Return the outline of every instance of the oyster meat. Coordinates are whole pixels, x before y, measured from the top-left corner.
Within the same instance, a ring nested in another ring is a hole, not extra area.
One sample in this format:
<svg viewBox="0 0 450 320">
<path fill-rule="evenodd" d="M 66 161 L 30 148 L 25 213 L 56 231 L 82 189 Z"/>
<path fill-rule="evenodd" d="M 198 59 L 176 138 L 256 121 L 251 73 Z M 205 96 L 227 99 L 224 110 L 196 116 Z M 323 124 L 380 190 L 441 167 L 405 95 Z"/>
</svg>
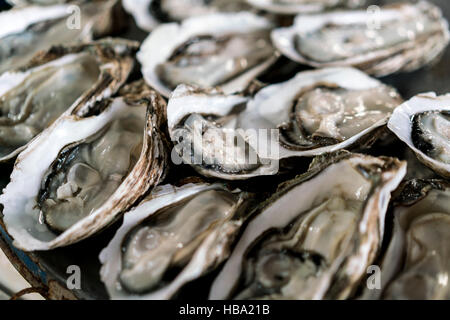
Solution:
<svg viewBox="0 0 450 320">
<path fill-rule="evenodd" d="M 419 94 L 397 108 L 394 112 L 388 124 L 389 129 L 393 132 L 414 151 L 420 161 L 442 176 L 446 177 L 450 177 L 450 95 L 436 96 L 435 93 Z"/>
<path fill-rule="evenodd" d="M 249 195 L 238 190 L 230 191 L 221 184 L 208 184 L 198 183 L 176 187 L 165 185 L 156 189 L 134 209 L 126 213 L 123 224 L 107 247 L 99 254 L 102 264 L 101 277 L 112 299 L 168 299 L 174 296 L 184 284 L 191 282 L 217 267 L 228 257 L 230 248 L 246 216 Z"/>
<path fill-rule="evenodd" d="M 394 108 L 402 102 L 401 98 L 395 90 L 355 69 L 347 68 L 331 68 L 314 71 L 301 72 L 287 82 L 271 85 L 261 89 L 252 96 L 243 94 L 228 95 L 216 90 L 202 91 L 195 87 L 181 85 L 173 92 L 168 105 L 168 122 L 171 138 L 175 145 L 175 151 L 183 162 L 191 165 L 203 175 L 225 179 L 242 179 L 262 175 L 272 175 L 278 173 L 278 160 L 293 157 L 309 157 L 354 146 L 360 147 L 377 139 L 377 133 L 387 122 Z"/>
<path fill-rule="evenodd" d="M 210 292 L 210 299 L 346 299 L 354 293 L 367 268 L 375 259 L 383 238 L 385 216 L 391 193 L 402 180 L 406 172 L 406 163 L 393 158 L 375 157 L 341 152 L 336 155 L 330 155 L 328 160 L 316 159 L 306 174 L 286 183 L 255 212 L 220 273 L 214 282 Z"/>
<path fill-rule="evenodd" d="M 53 47 L 46 52 L 42 52 L 31 60 L 24 68 L 6 72 L 0 76 L 0 161 L 4 161 L 12 158 L 18 154 L 28 143 L 32 139 L 57 119 L 62 113 L 71 108 L 75 101 L 99 99 L 114 94 L 126 80 L 134 64 L 133 55 L 137 48 L 137 43 L 124 40 L 102 40 L 102 41 L 81 45 Z"/>
<path fill-rule="evenodd" d="M 8 70 L 16 69 L 26 64 L 38 51 L 47 50 L 53 45 L 66 45 L 77 41 L 82 42 L 91 41 L 94 36 L 99 36 L 107 34 L 113 30 L 118 21 L 112 22 L 111 16 L 115 6 L 117 5 L 117 0 L 111 0 L 109 1 L 78 4 L 81 18 L 79 26 L 69 27 L 69 22 L 71 22 L 72 6 L 68 4 L 63 4 L 48 6 L 28 6 L 16 8 L 6 11 L 0 13 L 0 24 L 2 27 L 0 31 L 0 40 L 2 44 L 0 48 L 0 74 Z"/>
<path fill-rule="evenodd" d="M 137 25 L 142 29 L 147 31 L 151 31 L 162 22 L 179 21 L 192 17 L 219 12 L 237 12 L 249 9 L 249 5 L 245 4 L 245 0 L 123 0 L 123 6 L 129 13 L 133 15 Z"/>
<path fill-rule="evenodd" d="M 167 158 L 160 129 L 165 121 L 165 101 L 145 85 L 142 80 L 123 88 L 120 97 L 113 99 L 99 99 L 86 111 L 83 100 L 79 100 L 73 109 L 62 116 L 52 125 L 31 142 L 24 152 L 19 155 L 9 183 L 0 197 L 0 202 L 3 206 L 4 221 L 8 232 L 14 239 L 14 245 L 26 251 L 45 250 L 74 243 L 91 235 L 110 224 L 131 206 L 164 176 Z"/>
<path fill-rule="evenodd" d="M 387 251 L 383 258 L 381 267 L 382 273 L 381 279 L 382 283 L 381 290 L 373 290 L 364 294 L 362 298 L 369 299 L 381 298 L 385 299 L 418 300 L 450 300 L 450 286 L 447 280 L 450 272 L 449 256 L 450 252 L 450 184 L 444 181 L 436 180 L 411 180 L 403 184 L 401 191 L 395 201 L 393 234 Z"/>
<path fill-rule="evenodd" d="M 361 69 L 370 74 L 382 76 L 401 71 L 409 72 L 428 64 L 439 58 L 450 40 L 447 21 L 443 18 L 441 10 L 430 2 L 420 1 L 416 4 L 404 3 L 383 6 L 376 16 L 370 16 L 370 11 L 342 11 L 313 15 L 298 15 L 293 26 L 286 28 L 275 29 L 272 34 L 273 43 L 284 55 L 295 61 L 317 67 L 344 66 L 353 66 Z"/>
<path fill-rule="evenodd" d="M 151 33 L 143 43 L 137 56 L 142 66 L 142 73 L 148 84 L 167 97 L 178 84 L 193 84 L 203 87 L 211 87 L 220 86 L 227 92 L 235 92 L 243 89 L 254 79 L 274 62 L 278 56 L 271 43 L 270 32 L 272 25 L 268 20 L 248 12 L 242 12 L 234 14 L 219 13 L 187 19 L 180 23 L 170 23 L 161 25 Z"/>
<path fill-rule="evenodd" d="M 318 12 L 333 8 L 342 7 L 354 8 L 363 6 L 366 2 L 366 0 L 247 0 L 248 3 L 258 8 L 266 10 L 272 12 L 280 14 L 292 14 L 314 12 Z"/>
</svg>

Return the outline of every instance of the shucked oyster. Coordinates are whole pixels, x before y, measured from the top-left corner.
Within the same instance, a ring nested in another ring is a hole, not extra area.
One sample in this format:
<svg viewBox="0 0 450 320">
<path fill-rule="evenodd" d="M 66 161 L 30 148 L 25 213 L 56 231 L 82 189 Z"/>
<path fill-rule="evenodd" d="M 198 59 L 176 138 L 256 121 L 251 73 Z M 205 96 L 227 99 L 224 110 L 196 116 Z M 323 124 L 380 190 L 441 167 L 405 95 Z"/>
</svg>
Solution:
<svg viewBox="0 0 450 320">
<path fill-rule="evenodd" d="M 412 71 L 430 63 L 440 56 L 446 47 L 450 39 L 447 22 L 442 16 L 441 10 L 432 4 L 421 0 L 418 4 L 404 3 L 385 6 L 376 14 L 369 11 L 348 11 L 336 12 L 314 15 L 299 15 L 292 27 L 273 30 L 272 37 L 275 46 L 290 59 L 316 67 L 345 66 L 354 66 L 376 76 L 381 76 L 400 71 Z"/>
<path fill-rule="evenodd" d="M 388 124 L 389 129 L 392 131 L 415 152 L 419 160 L 442 176 L 446 177 L 450 177 L 450 94 L 442 96 L 437 96 L 433 93 L 421 94 L 404 103 L 395 110 Z"/>
<path fill-rule="evenodd" d="M 244 10 L 249 9 L 244 0 L 123 0 L 123 6 L 134 18 L 139 27 L 147 31 L 152 31 L 159 23 L 174 21 L 180 21 L 191 17 L 196 16 L 219 12 L 238 12 Z"/>
<path fill-rule="evenodd" d="M 436 180 L 411 180 L 404 184 L 399 195 L 395 200 L 393 235 L 386 253 L 382 260 L 381 271 L 381 290 L 372 290 L 365 293 L 361 298 L 368 299 L 382 298 L 387 299 L 402 299 L 427 300 L 450 299 L 450 286 L 448 280 L 450 272 L 450 186 L 448 182 Z"/>
<path fill-rule="evenodd" d="M 138 43 L 122 40 L 104 40 L 88 44 L 65 47 L 60 46 L 52 48 L 34 57 L 24 68 L 4 73 L 0 77 L 0 162 L 9 159 L 18 154 L 28 143 L 32 139 L 48 126 L 73 105 L 75 101 L 86 102 L 87 107 L 98 99 L 114 94 L 126 80 L 134 64 L 133 55 L 137 48 Z"/>
<path fill-rule="evenodd" d="M 214 14 L 188 19 L 179 24 L 175 23 L 164 24 L 155 29 L 143 43 L 137 56 L 142 66 L 142 72 L 146 82 L 165 96 L 169 96 L 171 92 L 180 83 L 193 84 L 203 87 L 221 86 L 226 92 L 233 92 L 241 90 L 251 81 L 270 66 L 277 59 L 277 55 L 271 43 L 270 36 L 271 23 L 266 19 L 247 12 L 232 14 Z"/>
<path fill-rule="evenodd" d="M 2 45 L 0 48 L 0 74 L 8 70 L 12 70 L 24 66 L 33 55 L 42 50 L 47 50 L 53 45 L 64 45 L 78 41 L 83 42 L 91 41 L 94 36 L 100 36 L 110 33 L 118 21 L 111 22 L 111 17 L 113 10 L 117 3 L 117 0 L 101 1 L 78 4 L 80 19 L 80 25 L 70 25 L 75 22 L 74 12 L 71 5 L 33 6 L 28 6 L 9 10 L 0 13 L 0 41 Z"/>
<path fill-rule="evenodd" d="M 255 7 L 279 14 L 294 14 L 301 13 L 316 12 L 323 11 L 327 9 L 339 7 L 346 7 L 353 8 L 360 7 L 366 3 L 366 0 L 247 0 L 247 2 L 255 6 Z"/>
<path fill-rule="evenodd" d="M 132 205 L 163 177 L 167 158 L 162 141 L 160 127 L 165 123 L 165 102 L 161 97 L 144 85 L 142 81 L 126 87 L 118 98 L 97 100 L 93 106 L 86 108 L 84 100 L 78 100 L 74 108 L 62 116 L 52 125 L 31 142 L 24 152 L 19 155 L 9 183 L 0 197 L 0 202 L 3 206 L 4 221 L 8 232 L 14 239 L 14 245 L 26 251 L 45 250 L 74 243 L 91 235 L 107 226 Z"/>
<path fill-rule="evenodd" d="M 299 73 L 292 79 L 286 82 L 268 86 L 260 90 L 253 96 L 247 96 L 240 94 L 226 95 L 216 90 L 202 91 L 197 88 L 181 85 L 173 92 L 168 105 L 168 122 L 171 138 L 175 145 L 174 151 L 185 163 L 193 165 L 196 170 L 205 175 L 225 179 L 244 179 L 255 176 L 276 174 L 278 170 L 278 160 L 293 157 L 308 157 L 368 143 L 377 138 L 377 131 L 386 124 L 391 113 L 402 100 L 395 90 L 355 69 L 347 68 L 334 68 Z"/>
<path fill-rule="evenodd" d="M 217 267 L 229 254 L 230 247 L 247 215 L 248 195 L 238 191 L 231 192 L 220 184 L 189 184 L 182 187 L 163 186 L 154 191 L 148 198 L 143 200 L 137 207 L 125 214 L 123 224 L 107 247 L 99 254 L 102 264 L 101 277 L 112 299 L 168 299 L 175 295 L 183 285 L 198 278 Z"/>
<path fill-rule="evenodd" d="M 221 272 L 214 282 L 210 292 L 210 298 L 215 299 L 235 298 L 240 299 L 345 299 L 351 295 L 375 258 L 383 237 L 385 215 L 388 205 L 391 191 L 398 186 L 406 172 L 406 163 L 392 158 L 378 158 L 354 154 L 341 154 L 329 164 L 316 161 L 305 175 L 287 183 L 256 212 L 237 243 Z"/>
</svg>

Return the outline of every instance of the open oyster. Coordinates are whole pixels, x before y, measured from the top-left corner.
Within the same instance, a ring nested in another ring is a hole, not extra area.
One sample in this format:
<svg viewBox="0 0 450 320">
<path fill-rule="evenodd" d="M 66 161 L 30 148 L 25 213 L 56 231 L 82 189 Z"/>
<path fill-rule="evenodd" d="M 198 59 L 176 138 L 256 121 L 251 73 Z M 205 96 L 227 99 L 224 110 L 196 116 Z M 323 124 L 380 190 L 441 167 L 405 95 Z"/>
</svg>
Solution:
<svg viewBox="0 0 450 320">
<path fill-rule="evenodd" d="M 280 14 L 292 14 L 314 12 L 318 12 L 333 8 L 341 7 L 345 7 L 354 8 L 363 6 L 366 2 L 366 0 L 247 0 L 247 2 L 258 8 L 266 10 L 272 12 Z"/>
<path fill-rule="evenodd" d="M 188 184 L 181 187 L 174 187 L 167 185 L 158 188 L 131 211 L 125 214 L 123 224 L 107 247 L 99 254 L 102 264 L 101 277 L 112 299 L 167 299 L 173 297 L 183 285 L 198 278 L 217 267 L 229 256 L 230 247 L 247 215 L 248 195 L 237 190 L 232 192 L 220 184 Z"/>
<path fill-rule="evenodd" d="M 28 143 L 32 139 L 57 119 L 60 115 L 73 106 L 74 102 L 85 102 L 87 108 L 98 99 L 110 96 L 115 93 L 126 80 L 134 64 L 133 55 L 139 44 L 131 41 L 115 39 L 110 39 L 87 44 L 64 47 L 59 45 L 37 55 L 23 68 L 6 72 L 0 76 L 0 161 L 4 161 L 12 158 L 18 154 Z"/>
<path fill-rule="evenodd" d="M 254 96 L 239 94 L 228 95 L 216 90 L 202 91 L 195 87 L 181 85 L 173 92 L 168 105 L 168 122 L 171 138 L 175 145 L 174 151 L 184 163 L 190 164 L 203 175 L 231 180 L 248 178 L 261 175 L 272 175 L 277 173 L 280 159 L 295 157 L 310 157 L 354 146 L 360 147 L 377 139 L 377 131 L 387 123 L 392 110 L 403 101 L 395 90 L 366 75 L 359 70 L 348 68 L 331 68 L 299 73 L 292 79 L 283 83 L 271 85 L 259 90 Z"/>
<path fill-rule="evenodd" d="M 3 206 L 4 221 L 8 232 L 14 239 L 14 246 L 27 251 L 49 249 L 70 244 L 85 238 L 104 228 L 130 207 L 163 177 L 167 159 L 159 128 L 165 123 L 165 101 L 141 81 L 126 87 L 116 99 L 98 99 L 93 105 L 86 109 L 85 100 L 79 99 L 72 110 L 67 112 L 31 142 L 24 152 L 19 155 L 11 176 L 11 180 L 0 197 L 0 202 Z"/>
<path fill-rule="evenodd" d="M 219 12 L 237 12 L 248 9 L 249 7 L 244 0 L 123 0 L 123 6 L 129 13 L 133 15 L 137 25 L 142 29 L 148 31 L 152 31 L 159 23 L 174 21 L 180 21 L 191 17 L 196 16 Z"/>
<path fill-rule="evenodd" d="M 287 183 L 253 214 L 254 218 L 250 221 L 220 273 L 214 282 L 210 292 L 210 298 L 215 299 L 235 298 L 240 299 L 324 299 L 346 299 L 353 293 L 362 277 L 375 258 L 383 237 L 385 216 L 391 193 L 399 184 L 406 172 L 406 163 L 393 158 L 382 157 L 378 158 L 355 154 L 342 153 L 331 158 L 331 164 L 317 159 L 306 174 Z"/>
<path fill-rule="evenodd" d="M 91 41 L 94 36 L 101 36 L 112 32 L 119 23 L 112 20 L 113 11 L 119 0 L 111 0 L 77 4 L 80 11 L 80 25 L 71 25 L 72 21 L 73 7 L 69 4 L 64 4 L 48 6 L 26 6 L 5 11 L 0 13 L 0 40 L 2 44 L 0 51 L 0 74 L 8 70 L 12 70 L 21 67 L 29 61 L 38 51 L 47 50 L 53 45 L 64 45 L 75 42 L 84 42 Z"/>
<path fill-rule="evenodd" d="M 421 94 L 404 103 L 395 110 L 388 124 L 389 129 L 392 131 L 415 152 L 419 160 L 439 174 L 445 177 L 450 177 L 450 94 L 442 96 L 438 96 L 434 93 L 429 93 L 425 94 Z"/>
<path fill-rule="evenodd" d="M 276 29 L 272 34 L 273 43 L 284 55 L 295 61 L 317 67 L 344 66 L 354 66 L 376 76 L 382 76 L 401 71 L 412 71 L 430 63 L 440 56 L 448 44 L 450 38 L 447 21 L 443 18 L 441 10 L 433 4 L 421 0 L 418 4 L 404 3 L 384 6 L 373 17 L 369 11 L 349 11 L 335 12 L 313 15 L 299 15 L 292 27 Z"/>
<path fill-rule="evenodd" d="M 214 14 L 187 19 L 180 24 L 176 23 L 163 24 L 153 31 L 143 43 L 137 55 L 138 59 L 142 65 L 142 73 L 147 83 L 164 95 L 169 96 L 172 90 L 180 83 L 193 84 L 203 87 L 221 86 L 226 92 L 235 92 L 243 89 L 256 77 L 274 63 L 278 56 L 271 43 L 270 37 L 271 23 L 266 19 L 247 12 L 232 14 Z"/>
<path fill-rule="evenodd" d="M 447 280 L 450 272 L 449 256 L 450 252 L 450 184 L 444 181 L 436 180 L 411 180 L 404 184 L 399 195 L 395 200 L 393 235 L 381 265 L 382 275 L 381 279 L 382 283 L 381 290 L 372 290 L 365 293 L 362 298 L 369 299 L 381 298 L 388 299 L 403 299 L 426 300 L 450 299 L 450 286 Z"/>
</svg>

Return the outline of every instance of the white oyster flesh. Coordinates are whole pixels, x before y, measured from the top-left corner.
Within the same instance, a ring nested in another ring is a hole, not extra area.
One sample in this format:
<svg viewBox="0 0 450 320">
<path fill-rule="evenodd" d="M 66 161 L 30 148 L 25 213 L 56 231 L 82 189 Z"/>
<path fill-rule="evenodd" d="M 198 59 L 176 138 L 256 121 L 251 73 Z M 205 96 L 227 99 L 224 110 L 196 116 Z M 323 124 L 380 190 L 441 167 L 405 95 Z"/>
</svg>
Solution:
<svg viewBox="0 0 450 320">
<path fill-rule="evenodd" d="M 100 65 L 94 56 L 88 53 L 81 53 L 68 55 L 35 68 L 22 72 L 5 73 L 0 78 L 1 83 L 0 88 L 1 99 L 0 106 L 0 158 L 4 158 L 18 149 L 24 146 L 33 138 L 53 122 L 74 103 L 77 99 L 94 86 L 100 75 Z"/>
<path fill-rule="evenodd" d="M 108 246 L 99 254 L 102 265 L 101 276 L 112 299 L 166 299 L 170 298 L 186 283 L 199 277 L 216 266 L 228 256 L 229 246 L 242 222 L 235 219 L 236 211 L 240 202 L 239 194 L 230 192 L 220 185 L 190 184 L 177 188 L 168 185 L 157 188 L 146 200 L 145 198 L 136 208 L 125 214 L 124 222 Z"/>
<path fill-rule="evenodd" d="M 132 108 L 127 115 L 113 119 L 109 122 L 95 134 L 71 145 L 61 150 L 58 156 L 58 164 L 52 166 L 51 174 L 45 177 L 42 182 L 45 188 L 40 189 L 39 204 L 41 217 L 48 227 L 58 232 L 63 232 L 85 217 L 90 215 L 103 205 L 117 189 L 138 161 L 142 148 L 142 141 L 146 118 L 146 108 L 143 104 L 141 107 Z"/>
<path fill-rule="evenodd" d="M 9 183 L 0 197 L 0 202 L 3 206 L 4 221 L 8 232 L 14 239 L 14 245 L 26 251 L 45 250 L 74 243 L 93 234 L 106 227 L 143 195 L 163 174 L 163 165 L 165 152 L 160 141 L 159 126 L 164 117 L 162 111 L 166 104 L 161 100 L 155 100 L 155 94 L 143 87 L 139 87 L 142 97 L 126 94 L 120 98 L 99 100 L 86 115 L 81 116 L 75 112 L 68 112 L 64 114 L 33 140 L 23 152 L 19 154 Z M 156 112 L 148 117 L 147 112 Z"/>
<path fill-rule="evenodd" d="M 321 299 L 325 298 L 338 299 L 348 298 L 354 291 L 369 266 L 375 258 L 383 237 L 384 219 L 391 193 L 401 181 L 406 171 L 406 163 L 393 159 L 368 157 L 360 155 L 354 155 L 330 165 L 321 172 L 314 175 L 302 183 L 302 180 L 291 183 L 263 207 L 250 222 L 244 231 L 230 257 L 214 282 L 210 292 L 210 299 Z"/>
<path fill-rule="evenodd" d="M 382 288 L 376 292 L 366 292 L 363 298 L 370 299 L 376 298 L 410 300 L 448 300 L 450 296 L 450 286 L 448 279 L 450 272 L 450 248 L 449 244 L 450 238 L 450 188 L 448 183 L 432 180 L 431 185 L 424 187 L 424 194 L 409 203 L 398 203 L 394 210 L 394 226 L 393 235 L 386 253 L 383 258 L 381 267 L 382 273 Z M 429 183 L 425 180 L 420 182 L 413 180 L 408 182 L 411 186 Z M 437 183 L 442 185 L 438 187 L 432 185 Z"/>
<path fill-rule="evenodd" d="M 28 6 L 16 8 L 0 13 L 0 25 L 2 25 L 0 32 L 0 40 L 2 44 L 0 48 L 0 74 L 8 70 L 16 69 L 26 64 L 33 55 L 42 50 L 47 50 L 53 45 L 62 45 L 72 43 L 77 41 L 82 42 L 91 41 L 96 27 L 110 9 L 114 1 L 106 1 L 101 4 L 84 3 L 78 6 L 82 18 L 79 28 L 69 28 L 67 23 L 70 23 L 69 17 L 73 12 L 70 4 L 60 4 L 48 6 Z"/>
<path fill-rule="evenodd" d="M 327 9 L 338 7 L 348 7 L 353 8 L 360 7 L 366 3 L 366 0 L 247 0 L 247 2 L 256 7 L 262 9 L 267 10 L 271 12 L 282 14 L 294 14 L 301 13 L 318 12 L 323 11 Z"/>
<path fill-rule="evenodd" d="M 366 139 L 368 134 L 386 124 L 393 110 L 402 100 L 396 91 L 359 71 L 351 68 L 331 68 L 315 71 L 301 72 L 287 82 L 268 86 L 260 90 L 252 97 L 246 97 L 239 94 L 227 95 L 217 91 L 201 92 L 198 88 L 181 85 L 174 91 L 168 105 L 168 116 L 169 132 L 175 144 L 175 149 L 184 162 L 192 165 L 203 174 L 228 179 L 244 179 L 254 176 L 276 174 L 278 169 L 276 161 L 284 158 L 313 156 L 350 147 Z"/>
<path fill-rule="evenodd" d="M 347 11 L 327 13 L 318 15 L 301 15 L 297 17 L 293 26 L 274 30 L 272 36 L 275 46 L 284 54 L 295 61 L 309 64 L 316 67 L 337 66 L 355 66 L 371 74 L 381 76 L 400 71 L 412 71 L 432 62 L 438 58 L 448 44 L 449 40 L 448 23 L 442 16 L 440 9 L 430 3 L 422 1 L 417 4 L 403 4 L 382 7 L 376 15 L 378 25 L 371 26 L 370 22 L 374 20 L 367 11 Z"/>
<path fill-rule="evenodd" d="M 435 92 L 417 95 L 397 108 L 394 112 L 388 124 L 388 128 L 393 132 L 414 151 L 420 161 L 439 174 L 445 177 L 450 177 L 450 95 L 436 96 Z"/>
<path fill-rule="evenodd" d="M 247 12 L 242 12 L 234 14 L 218 13 L 188 19 L 179 24 L 175 23 L 163 24 L 153 31 L 143 43 L 137 56 L 142 66 L 142 72 L 147 83 L 164 95 L 169 96 L 172 90 L 180 83 L 197 85 L 201 87 L 208 87 L 221 86 L 226 92 L 235 92 L 243 89 L 255 78 L 276 60 L 277 55 L 270 41 L 270 31 L 272 24 L 266 19 Z"/>
</svg>

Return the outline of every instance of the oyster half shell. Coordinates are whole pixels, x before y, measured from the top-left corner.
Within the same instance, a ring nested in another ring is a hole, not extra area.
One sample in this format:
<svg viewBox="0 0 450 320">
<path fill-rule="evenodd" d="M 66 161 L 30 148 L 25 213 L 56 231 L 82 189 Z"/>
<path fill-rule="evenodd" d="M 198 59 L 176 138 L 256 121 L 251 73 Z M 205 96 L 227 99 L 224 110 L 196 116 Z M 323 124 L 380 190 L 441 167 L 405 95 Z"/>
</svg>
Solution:
<svg viewBox="0 0 450 320">
<path fill-rule="evenodd" d="M 363 155 L 342 153 L 331 158 L 331 163 L 316 160 L 306 174 L 287 183 L 255 212 L 220 273 L 214 282 L 210 292 L 210 299 L 345 299 L 353 294 L 369 265 L 373 262 L 380 247 L 383 238 L 385 214 L 388 206 L 391 192 L 398 186 L 406 172 L 406 163 L 393 158 L 376 158 Z"/>
<path fill-rule="evenodd" d="M 8 160 L 16 156 L 33 138 L 50 125 L 63 113 L 80 105 L 87 109 L 100 98 L 112 96 L 126 80 L 134 64 L 133 54 L 137 49 L 138 44 L 132 41 L 115 39 L 107 39 L 86 44 L 69 46 L 57 46 L 38 54 L 21 69 L 6 72 L 0 76 L 0 161 Z"/>
<path fill-rule="evenodd" d="M 397 135 L 399 139 L 406 143 L 410 149 L 414 151 L 418 159 L 434 171 L 443 176 L 449 178 L 450 176 L 450 94 L 438 96 L 434 93 L 427 93 L 418 95 L 407 101 L 395 110 L 388 124 L 388 128 Z"/>
<path fill-rule="evenodd" d="M 72 25 L 74 18 L 73 4 L 59 4 L 48 6 L 41 6 L 33 5 L 15 8 L 0 13 L 0 40 L 2 44 L 0 51 L 0 74 L 8 70 L 13 70 L 23 66 L 38 52 L 42 50 L 47 50 L 54 45 L 66 45 L 78 42 L 87 42 L 92 41 L 94 37 L 104 36 L 114 31 L 119 24 L 118 21 L 111 21 L 118 0 L 101 1 L 82 3 L 76 3 L 80 16 L 80 26 Z"/>
<path fill-rule="evenodd" d="M 164 176 L 167 158 L 160 129 L 165 121 L 165 101 L 141 81 L 133 84 L 122 90 L 120 97 L 112 99 L 99 98 L 89 109 L 82 108 L 84 101 L 79 99 L 77 104 L 31 142 L 24 152 L 19 155 L 11 176 L 11 180 L 0 197 L 0 202 L 3 206 L 4 222 L 8 232 L 14 239 L 15 246 L 26 251 L 45 250 L 70 244 L 86 238 L 106 227 L 130 207 Z"/>
<path fill-rule="evenodd" d="M 402 102 L 401 98 L 395 90 L 355 69 L 349 68 L 332 68 L 313 71 L 301 72 L 286 82 L 267 86 L 252 94 L 225 94 L 217 90 L 200 90 L 199 88 L 181 85 L 173 92 L 168 104 L 168 123 L 170 136 L 175 145 L 174 151 L 184 163 L 191 165 L 203 175 L 231 180 L 243 179 L 263 175 L 272 175 L 277 173 L 280 165 L 279 160 L 294 157 L 309 157 L 371 143 L 376 139 L 380 130 L 387 122 L 394 108 Z"/>
<path fill-rule="evenodd" d="M 218 13 L 188 19 L 180 23 L 170 23 L 161 25 L 151 33 L 143 43 L 137 57 L 142 66 L 142 73 L 146 82 L 167 97 L 177 85 L 184 83 L 197 85 L 204 88 L 219 86 L 226 92 L 235 92 L 243 89 L 254 79 L 274 62 L 279 57 L 271 43 L 270 32 L 272 25 L 268 20 L 248 12 L 241 12 L 234 14 Z"/>
<path fill-rule="evenodd" d="M 399 194 L 395 199 L 393 235 L 386 253 L 383 258 L 381 268 L 381 290 L 374 290 L 366 291 L 362 298 L 367 299 L 436 300 L 450 300 L 450 286 L 447 280 L 450 269 L 449 259 L 450 251 L 450 183 L 440 180 L 410 180 L 402 185 Z"/>
<path fill-rule="evenodd" d="M 188 184 L 181 187 L 166 185 L 157 188 L 135 208 L 125 214 L 123 224 L 107 247 L 99 254 L 102 264 L 101 277 L 112 299 L 168 299 L 173 297 L 183 285 L 196 279 L 219 266 L 229 255 L 231 246 L 243 222 L 248 215 L 248 195 L 237 190 L 231 191 L 221 184 L 201 184 Z"/>
<path fill-rule="evenodd" d="M 421 1 L 416 4 L 405 3 L 383 6 L 376 16 L 370 16 L 370 11 L 341 11 L 312 15 L 298 15 L 293 26 L 286 28 L 275 29 L 272 34 L 274 45 L 287 57 L 295 61 L 317 67 L 350 66 L 356 67 L 372 75 L 382 76 L 401 71 L 409 72 L 417 69 L 432 62 L 440 56 L 448 44 L 450 39 L 447 22 L 442 16 L 441 10 L 430 2 Z"/>
</svg>

